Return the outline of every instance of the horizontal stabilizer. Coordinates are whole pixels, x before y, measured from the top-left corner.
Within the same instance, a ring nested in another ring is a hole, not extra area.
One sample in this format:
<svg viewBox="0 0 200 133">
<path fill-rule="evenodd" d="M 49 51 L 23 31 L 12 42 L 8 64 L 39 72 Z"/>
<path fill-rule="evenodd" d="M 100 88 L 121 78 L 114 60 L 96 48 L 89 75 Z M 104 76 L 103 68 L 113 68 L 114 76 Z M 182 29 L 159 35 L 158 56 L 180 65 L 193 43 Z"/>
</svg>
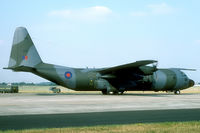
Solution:
<svg viewBox="0 0 200 133">
<path fill-rule="evenodd" d="M 2 68 L 5 69 L 10 69 L 14 71 L 18 71 L 31 72 L 36 71 L 36 68 L 25 66 L 18 66 L 16 67 L 12 67 Z"/>
</svg>

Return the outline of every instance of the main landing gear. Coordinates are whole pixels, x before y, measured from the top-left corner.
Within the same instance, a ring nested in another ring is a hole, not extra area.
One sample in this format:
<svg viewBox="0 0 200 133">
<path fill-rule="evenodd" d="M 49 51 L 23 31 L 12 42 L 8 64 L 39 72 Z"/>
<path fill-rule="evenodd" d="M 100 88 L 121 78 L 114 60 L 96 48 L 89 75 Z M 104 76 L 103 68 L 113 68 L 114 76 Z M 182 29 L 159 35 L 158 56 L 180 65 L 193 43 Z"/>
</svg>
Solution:
<svg viewBox="0 0 200 133">
<path fill-rule="evenodd" d="M 180 94 L 180 90 L 175 90 L 174 93 L 175 95 L 179 95 Z"/>
<path fill-rule="evenodd" d="M 116 95 L 123 95 L 124 91 L 121 91 L 117 92 L 119 91 L 109 92 L 106 90 L 102 90 L 102 94 L 105 95 L 111 95 L 109 94 Z"/>
<path fill-rule="evenodd" d="M 102 94 L 105 95 L 107 95 L 107 93 L 108 95 L 107 90 L 102 90 Z"/>
</svg>

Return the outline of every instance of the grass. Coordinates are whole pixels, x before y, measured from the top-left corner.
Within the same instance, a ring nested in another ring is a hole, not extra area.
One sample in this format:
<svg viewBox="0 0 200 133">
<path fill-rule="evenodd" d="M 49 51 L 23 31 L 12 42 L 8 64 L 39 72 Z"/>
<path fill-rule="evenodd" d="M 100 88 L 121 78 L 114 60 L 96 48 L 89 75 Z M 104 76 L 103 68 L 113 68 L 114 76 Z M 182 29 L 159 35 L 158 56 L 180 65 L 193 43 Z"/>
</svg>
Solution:
<svg viewBox="0 0 200 133">
<path fill-rule="evenodd" d="M 18 130 L 14 130 L 0 131 L 0 133 L 2 132 L 3 133 L 131 133 L 135 132 L 140 133 L 199 133 L 200 131 L 200 121 L 193 121 L 191 122 L 173 122 L 157 123 L 137 124 L 117 125 L 110 125 L 100 126 L 82 127 L 58 128 L 38 129 L 32 129 Z"/>
</svg>

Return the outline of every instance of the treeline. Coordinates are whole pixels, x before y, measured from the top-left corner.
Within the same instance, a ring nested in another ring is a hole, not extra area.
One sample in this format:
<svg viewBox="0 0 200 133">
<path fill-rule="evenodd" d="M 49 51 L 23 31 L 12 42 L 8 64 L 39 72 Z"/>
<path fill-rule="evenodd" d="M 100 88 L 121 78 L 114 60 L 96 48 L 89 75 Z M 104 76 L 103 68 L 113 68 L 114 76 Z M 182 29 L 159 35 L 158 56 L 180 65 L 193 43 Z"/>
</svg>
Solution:
<svg viewBox="0 0 200 133">
<path fill-rule="evenodd" d="M 10 83 L 2 82 L 1 84 L 0 82 L 1 87 L 3 85 L 11 85 L 24 86 L 55 86 L 56 84 L 52 82 L 47 82 L 33 83 L 19 82 Z"/>
</svg>

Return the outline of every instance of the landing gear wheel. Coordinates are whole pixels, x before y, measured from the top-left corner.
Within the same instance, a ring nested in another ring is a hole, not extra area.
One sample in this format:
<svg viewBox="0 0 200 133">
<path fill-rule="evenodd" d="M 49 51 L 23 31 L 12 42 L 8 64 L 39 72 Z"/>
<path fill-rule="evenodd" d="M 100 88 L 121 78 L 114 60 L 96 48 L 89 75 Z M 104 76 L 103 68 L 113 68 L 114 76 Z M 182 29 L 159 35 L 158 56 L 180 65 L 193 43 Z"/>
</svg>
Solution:
<svg viewBox="0 0 200 133">
<path fill-rule="evenodd" d="M 109 94 L 108 93 L 107 90 L 102 90 L 102 94 L 105 95 Z"/>
<path fill-rule="evenodd" d="M 113 94 L 114 95 L 118 95 L 120 93 L 118 91 L 114 91 Z"/>
<path fill-rule="evenodd" d="M 119 95 L 123 95 L 124 91 L 120 91 L 119 94 Z"/>
<path fill-rule="evenodd" d="M 175 95 L 179 95 L 180 94 L 180 90 L 175 90 L 174 93 Z"/>
</svg>

